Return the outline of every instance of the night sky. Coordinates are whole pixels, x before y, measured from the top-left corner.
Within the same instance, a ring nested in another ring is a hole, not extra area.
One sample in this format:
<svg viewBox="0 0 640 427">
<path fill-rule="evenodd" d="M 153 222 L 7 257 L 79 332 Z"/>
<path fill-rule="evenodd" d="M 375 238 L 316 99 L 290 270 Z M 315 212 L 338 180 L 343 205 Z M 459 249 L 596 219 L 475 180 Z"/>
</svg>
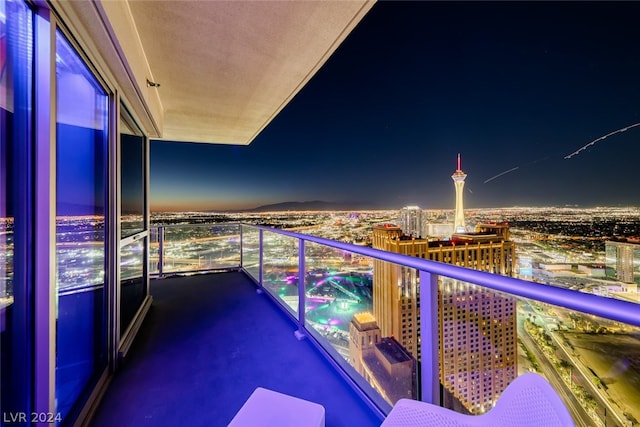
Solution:
<svg viewBox="0 0 640 427">
<path fill-rule="evenodd" d="M 453 175 L 457 153 L 462 153 L 462 168 L 467 174 L 464 207 L 640 205 L 638 166 L 640 155 L 640 126 L 613 134 L 568 159 L 564 157 L 604 135 L 640 122 L 640 3 L 590 3 L 378 2 L 313 79 L 249 146 L 193 144 L 153 141 L 151 145 L 151 209 L 160 210 L 244 209 L 277 202 L 317 200 L 374 204 L 378 208 L 396 208 L 415 203 L 423 208 L 454 209 Z"/>
</svg>

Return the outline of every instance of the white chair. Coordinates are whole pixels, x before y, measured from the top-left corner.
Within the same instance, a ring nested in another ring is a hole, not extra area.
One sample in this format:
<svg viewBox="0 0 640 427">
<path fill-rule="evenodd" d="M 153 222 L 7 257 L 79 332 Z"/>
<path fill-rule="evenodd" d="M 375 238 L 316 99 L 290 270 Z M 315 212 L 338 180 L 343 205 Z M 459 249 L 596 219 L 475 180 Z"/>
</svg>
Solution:
<svg viewBox="0 0 640 427">
<path fill-rule="evenodd" d="M 322 405 L 268 389 L 257 387 L 227 426 L 229 427 L 325 427 L 325 410 Z"/>
<path fill-rule="evenodd" d="M 551 385 L 540 374 L 528 373 L 517 378 L 506 388 L 494 407 L 486 413 L 481 415 L 466 415 L 428 403 L 405 399 L 399 399 L 380 427 L 416 427 L 431 426 L 464 427 L 486 426 L 497 427 L 567 427 L 575 425 L 565 405 Z"/>
</svg>

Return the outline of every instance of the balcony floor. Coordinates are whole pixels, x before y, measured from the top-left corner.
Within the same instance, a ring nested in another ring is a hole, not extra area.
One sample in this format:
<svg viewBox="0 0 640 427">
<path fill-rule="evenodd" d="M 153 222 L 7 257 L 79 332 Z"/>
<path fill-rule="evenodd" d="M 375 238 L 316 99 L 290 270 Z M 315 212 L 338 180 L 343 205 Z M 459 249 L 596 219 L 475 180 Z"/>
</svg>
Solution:
<svg viewBox="0 0 640 427">
<path fill-rule="evenodd" d="M 349 426 L 379 426 L 380 421 L 307 339 L 299 341 L 294 337 L 295 324 L 265 295 L 257 294 L 254 283 L 239 271 L 151 281 L 152 306 L 122 368 L 116 373 L 92 421 L 92 426 L 138 426 L 142 425 L 165 426 L 226 426 L 255 388 L 260 386 L 322 404 L 326 410 L 326 427 Z"/>
</svg>

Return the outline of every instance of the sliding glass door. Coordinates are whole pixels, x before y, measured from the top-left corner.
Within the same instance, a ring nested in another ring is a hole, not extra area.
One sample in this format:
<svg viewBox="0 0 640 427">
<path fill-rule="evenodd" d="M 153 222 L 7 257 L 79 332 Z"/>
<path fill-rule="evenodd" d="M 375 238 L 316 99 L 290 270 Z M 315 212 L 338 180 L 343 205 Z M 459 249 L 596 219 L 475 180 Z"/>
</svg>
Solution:
<svg viewBox="0 0 640 427">
<path fill-rule="evenodd" d="M 124 105 L 121 105 L 120 124 L 120 156 L 121 217 L 120 226 L 121 232 L 120 253 L 119 331 L 121 342 L 127 342 L 126 337 L 132 328 L 132 324 L 148 295 L 148 271 L 147 264 L 148 220 L 146 209 L 147 141 Z"/>
<path fill-rule="evenodd" d="M 74 419 L 107 366 L 107 294 L 105 290 L 106 272 L 105 261 L 107 234 L 106 227 L 108 158 L 107 153 L 108 135 L 109 99 L 105 91 L 63 34 L 58 31 L 56 35 L 56 79 L 57 89 L 56 118 L 56 247 L 57 272 L 56 283 L 57 307 L 56 362 L 55 387 L 57 410 L 64 419 Z"/>
</svg>

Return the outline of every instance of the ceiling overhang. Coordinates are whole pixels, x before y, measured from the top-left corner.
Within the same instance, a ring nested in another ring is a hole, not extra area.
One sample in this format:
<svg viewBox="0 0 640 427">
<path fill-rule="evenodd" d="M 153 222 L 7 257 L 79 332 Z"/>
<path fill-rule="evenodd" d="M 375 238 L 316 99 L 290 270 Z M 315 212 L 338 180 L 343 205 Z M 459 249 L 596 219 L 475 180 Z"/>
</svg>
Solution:
<svg viewBox="0 0 640 427">
<path fill-rule="evenodd" d="M 152 135 L 164 140 L 247 145 L 255 138 L 314 75 L 375 3 L 371 0 L 328 1 L 228 1 L 101 0 L 88 7 L 87 2 L 60 2 L 61 8 L 69 10 L 80 19 L 85 20 L 84 29 L 94 40 L 102 56 L 109 58 L 115 53 L 122 60 L 118 70 L 111 70 L 128 100 L 144 114 L 148 114 L 155 130 Z M 104 27 L 102 33 L 95 25 Z M 147 80 L 158 85 L 148 85 Z"/>
</svg>

